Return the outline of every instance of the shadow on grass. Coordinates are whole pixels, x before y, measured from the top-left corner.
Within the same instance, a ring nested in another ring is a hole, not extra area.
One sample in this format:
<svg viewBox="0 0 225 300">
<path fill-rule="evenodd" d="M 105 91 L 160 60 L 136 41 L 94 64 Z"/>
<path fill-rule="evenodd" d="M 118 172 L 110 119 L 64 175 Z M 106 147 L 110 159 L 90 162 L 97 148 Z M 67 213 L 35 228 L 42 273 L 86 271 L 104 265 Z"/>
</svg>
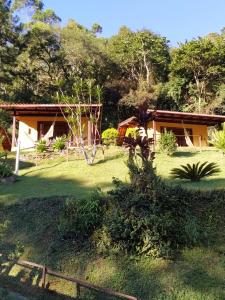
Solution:
<svg viewBox="0 0 225 300">
<path fill-rule="evenodd" d="M 111 181 L 107 182 L 102 182 L 100 181 L 96 183 L 95 179 L 84 177 L 80 180 L 78 174 L 76 179 L 68 178 L 66 176 L 71 176 L 67 173 L 64 177 L 59 175 L 59 176 L 51 178 L 49 177 L 45 177 L 44 174 L 35 174 L 35 170 L 29 171 L 25 174 L 18 177 L 18 179 L 15 183 L 7 184 L 0 183 L 0 203 L 11 204 L 17 202 L 24 201 L 25 199 L 32 198 L 60 196 L 65 196 L 78 198 L 82 198 L 87 196 L 91 192 L 98 187 L 102 189 L 107 189 L 113 186 Z M 37 169 L 37 171 L 51 169 L 52 166 Z M 32 176 L 24 176 L 30 173 L 32 173 Z M 53 169 L 52 177 L 54 176 L 54 167 Z M 62 167 L 62 173 L 63 171 L 63 165 Z"/>
<path fill-rule="evenodd" d="M 198 152 L 194 152 L 182 151 L 178 151 L 180 152 L 176 152 L 171 156 L 176 157 L 192 157 L 196 155 L 197 153 Z"/>
<path fill-rule="evenodd" d="M 225 178 L 214 178 L 202 179 L 201 181 L 197 182 L 193 182 L 189 180 L 173 179 L 168 177 L 166 178 L 162 177 L 163 180 L 169 185 L 176 186 L 180 186 L 185 189 L 199 191 L 197 190 L 204 191 L 210 191 L 222 189 L 225 189 Z"/>
<path fill-rule="evenodd" d="M 36 165 L 34 164 L 36 163 L 25 161 L 20 161 L 20 169 L 25 169 L 30 168 Z M 15 159 L 13 158 L 7 158 L 7 162 L 14 170 L 15 164 Z"/>
<path fill-rule="evenodd" d="M 68 300 L 77 299 L 74 297 L 66 296 L 62 294 L 56 292 L 41 288 L 39 286 L 35 286 L 29 283 L 32 279 L 33 278 L 28 278 L 28 280 L 25 279 L 24 274 L 25 273 L 21 272 L 15 277 L 11 277 L 3 275 L 0 275 L 0 277 L 1 287 L 2 287 L 8 291 L 15 293 L 19 293 L 25 297 L 32 297 L 32 299 L 39 300 Z M 81 297 L 80 300 L 82 300 Z"/>
<path fill-rule="evenodd" d="M 27 171 L 29 172 L 23 173 L 22 177 L 23 176 L 25 176 L 29 174 L 34 173 L 38 171 L 41 171 L 53 168 L 63 163 L 64 162 L 58 162 L 60 163 L 56 163 L 56 164 L 44 167 L 41 168 L 37 167 L 38 168 L 31 171 Z"/>
<path fill-rule="evenodd" d="M 101 159 L 95 163 L 94 164 L 94 165 L 103 164 L 108 162 L 111 161 L 124 157 L 124 153 L 119 153 L 119 154 L 106 157 L 105 159 Z"/>
</svg>

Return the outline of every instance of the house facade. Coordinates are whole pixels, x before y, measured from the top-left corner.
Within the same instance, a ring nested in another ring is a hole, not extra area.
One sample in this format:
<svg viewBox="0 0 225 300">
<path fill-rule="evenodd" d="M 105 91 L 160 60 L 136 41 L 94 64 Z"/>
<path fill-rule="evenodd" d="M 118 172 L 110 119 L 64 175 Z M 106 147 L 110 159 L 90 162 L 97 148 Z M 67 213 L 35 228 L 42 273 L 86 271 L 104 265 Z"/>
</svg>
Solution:
<svg viewBox="0 0 225 300">
<path fill-rule="evenodd" d="M 219 125 L 225 122 L 225 116 L 219 115 L 198 114 L 178 112 L 173 111 L 153 110 L 148 110 L 148 118 L 146 121 L 147 133 L 148 137 L 153 140 L 154 145 L 157 145 L 157 142 L 163 132 L 167 131 L 171 131 L 175 134 L 177 141 L 177 145 L 183 147 L 188 146 L 201 147 L 205 147 L 209 145 L 208 138 L 208 128 L 212 126 Z M 131 127 L 140 127 L 137 117 L 132 117 L 120 123 L 119 123 L 118 127 L 120 139 L 120 144 L 126 134 L 127 129 Z"/>
<path fill-rule="evenodd" d="M 67 105 L 59 104 L 20 104 L 10 105 L 5 104 L 0 105 L 0 109 L 3 109 L 9 112 L 12 116 L 13 120 L 12 137 L 11 150 L 14 151 L 18 140 L 20 141 L 20 145 L 21 149 L 27 149 L 34 148 L 37 142 L 46 136 L 51 127 L 52 129 L 51 138 L 55 138 L 61 136 L 70 134 L 70 130 L 67 122 L 64 116 L 66 113 Z M 101 114 L 101 104 L 96 104 L 88 105 L 82 104 L 80 105 L 72 105 L 73 109 L 77 109 L 81 107 L 87 112 L 82 115 L 83 136 L 86 144 L 92 144 L 93 126 L 90 121 L 88 117 L 89 111 Z M 100 123 L 98 125 L 100 128 Z"/>
</svg>

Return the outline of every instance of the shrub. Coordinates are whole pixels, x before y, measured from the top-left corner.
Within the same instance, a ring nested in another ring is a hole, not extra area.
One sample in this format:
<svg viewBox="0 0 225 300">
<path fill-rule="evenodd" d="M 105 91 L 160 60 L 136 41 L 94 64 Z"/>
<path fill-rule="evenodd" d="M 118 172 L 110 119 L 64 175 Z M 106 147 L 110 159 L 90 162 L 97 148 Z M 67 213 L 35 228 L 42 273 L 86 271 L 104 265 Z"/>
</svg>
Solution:
<svg viewBox="0 0 225 300">
<path fill-rule="evenodd" d="M 13 175 L 13 171 L 11 167 L 5 162 L 1 162 L 0 160 L 0 178 L 4 178 L 9 177 Z"/>
<path fill-rule="evenodd" d="M 58 228 L 60 233 L 66 237 L 75 238 L 80 237 L 78 238 L 83 238 L 89 236 L 101 223 L 102 215 L 103 211 L 101 191 L 97 190 L 90 194 L 90 196 L 84 199 L 67 199 L 60 215 Z"/>
<path fill-rule="evenodd" d="M 115 145 L 116 143 L 116 139 L 118 138 L 119 134 L 118 135 L 118 130 L 114 128 L 110 128 L 106 129 L 106 130 L 102 132 L 102 138 L 103 144 L 108 145 Z"/>
<path fill-rule="evenodd" d="M 223 151 L 224 153 L 225 151 L 225 124 L 223 124 L 223 130 L 218 131 L 216 130 L 213 132 L 212 137 L 212 144 L 218 149 Z"/>
<path fill-rule="evenodd" d="M 177 147 L 176 142 L 176 138 L 175 134 L 171 131 L 164 131 L 166 132 L 162 133 L 158 142 L 158 148 L 160 153 L 163 153 L 167 155 L 171 155 L 176 151 Z"/>
<path fill-rule="evenodd" d="M 63 151 L 61 150 L 65 149 L 66 145 L 66 136 L 62 136 L 60 137 L 56 137 L 56 138 L 53 144 L 53 149 L 59 151 Z"/>
<path fill-rule="evenodd" d="M 36 147 L 37 151 L 37 152 L 42 153 L 46 151 L 47 151 L 47 147 L 46 142 L 45 140 L 40 140 L 37 145 Z"/>
<path fill-rule="evenodd" d="M 127 128 L 125 136 L 127 137 L 131 137 L 136 139 L 139 134 L 138 133 L 138 129 L 136 128 Z"/>
<path fill-rule="evenodd" d="M 191 165 L 189 164 L 185 165 L 181 165 L 181 167 L 179 168 L 175 168 L 171 170 L 171 174 L 173 178 L 182 179 L 186 179 L 190 180 L 194 182 L 196 181 L 200 181 L 202 178 L 211 176 L 216 174 L 221 171 L 220 170 L 217 164 L 212 162 L 212 163 L 205 162 L 203 163 L 197 162 L 199 163 L 194 163 Z"/>
<path fill-rule="evenodd" d="M 155 256 L 172 257 L 181 247 L 194 245 L 200 239 L 201 233 L 201 228 L 196 217 L 194 216 L 190 202 L 190 196 L 178 187 L 170 187 L 164 184 L 156 174 L 151 162 L 143 159 L 143 164 L 139 165 L 131 161 L 128 164 L 131 176 L 131 184 L 124 184 L 118 180 L 114 181 L 115 185 L 115 189 L 109 192 L 110 197 L 107 211 L 104 216 L 102 231 L 98 236 L 104 237 L 106 248 L 116 249 L 134 253 Z M 104 247 L 99 241 L 102 250 Z"/>
</svg>

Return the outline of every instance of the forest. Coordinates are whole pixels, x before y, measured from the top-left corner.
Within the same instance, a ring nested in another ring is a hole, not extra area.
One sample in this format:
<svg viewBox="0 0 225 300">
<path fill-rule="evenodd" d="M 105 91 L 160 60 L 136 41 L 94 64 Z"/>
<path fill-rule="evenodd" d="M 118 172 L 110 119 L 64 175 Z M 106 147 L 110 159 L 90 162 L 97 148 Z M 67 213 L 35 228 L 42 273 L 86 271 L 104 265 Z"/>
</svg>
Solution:
<svg viewBox="0 0 225 300">
<path fill-rule="evenodd" d="M 210 33 L 204 37 L 198 37 L 172 48 L 167 38 L 154 33 L 148 29 L 143 29 L 134 31 L 122 25 L 117 34 L 109 38 L 103 38 L 104 28 L 99 24 L 95 23 L 91 28 L 86 28 L 72 19 L 63 27 L 60 18 L 52 9 L 45 9 L 44 4 L 41 0 L 0 0 L 0 103 L 56 103 L 58 93 L 72 98 L 77 80 L 92 80 L 102 88 L 103 110 L 103 128 L 117 125 L 119 121 L 131 116 L 137 107 L 146 101 L 150 108 L 202 113 L 225 114 L 225 32 L 223 28 L 220 33 Z"/>
</svg>

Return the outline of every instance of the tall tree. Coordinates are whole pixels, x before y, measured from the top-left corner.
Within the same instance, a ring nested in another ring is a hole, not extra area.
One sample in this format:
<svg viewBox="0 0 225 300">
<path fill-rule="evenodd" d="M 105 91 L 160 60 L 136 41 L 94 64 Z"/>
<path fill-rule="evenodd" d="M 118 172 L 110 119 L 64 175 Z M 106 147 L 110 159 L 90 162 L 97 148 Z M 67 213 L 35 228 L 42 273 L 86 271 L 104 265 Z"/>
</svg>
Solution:
<svg viewBox="0 0 225 300">
<path fill-rule="evenodd" d="M 138 84 L 139 80 L 141 79 L 146 81 L 148 85 L 155 85 L 158 81 L 167 79 L 168 70 L 169 56 L 169 48 L 166 39 L 155 34 L 148 30 L 144 30 L 135 32 L 126 27 L 121 27 L 118 35 L 112 37 L 109 41 L 109 53 L 114 61 L 119 65 L 124 73 L 124 76 L 129 78 L 134 81 Z"/>
<path fill-rule="evenodd" d="M 172 51 L 172 62 L 170 66 L 171 72 L 170 77 L 170 81 L 177 84 L 173 85 L 175 89 L 180 90 L 180 99 L 186 99 L 186 103 L 183 104 L 183 109 L 186 109 L 190 111 L 201 112 L 207 112 L 212 105 L 211 105 L 220 84 L 224 82 L 225 70 L 225 42 L 223 37 L 219 36 L 209 37 L 199 38 L 180 45 L 180 47 Z"/>
</svg>

